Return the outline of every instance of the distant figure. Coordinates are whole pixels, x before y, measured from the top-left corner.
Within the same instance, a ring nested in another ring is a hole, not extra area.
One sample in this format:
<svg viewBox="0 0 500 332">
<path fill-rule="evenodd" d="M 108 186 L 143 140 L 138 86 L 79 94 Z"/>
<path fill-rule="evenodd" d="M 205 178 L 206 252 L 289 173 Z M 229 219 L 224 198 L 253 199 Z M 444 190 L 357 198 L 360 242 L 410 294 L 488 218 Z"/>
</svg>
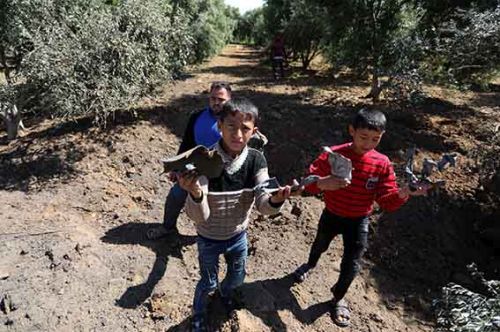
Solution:
<svg viewBox="0 0 500 332">
<path fill-rule="evenodd" d="M 284 36 L 282 33 L 278 33 L 274 38 L 271 45 L 271 59 L 274 79 L 278 79 L 278 66 L 279 68 L 280 79 L 284 77 L 284 61 L 286 60 L 285 43 Z"/>
</svg>

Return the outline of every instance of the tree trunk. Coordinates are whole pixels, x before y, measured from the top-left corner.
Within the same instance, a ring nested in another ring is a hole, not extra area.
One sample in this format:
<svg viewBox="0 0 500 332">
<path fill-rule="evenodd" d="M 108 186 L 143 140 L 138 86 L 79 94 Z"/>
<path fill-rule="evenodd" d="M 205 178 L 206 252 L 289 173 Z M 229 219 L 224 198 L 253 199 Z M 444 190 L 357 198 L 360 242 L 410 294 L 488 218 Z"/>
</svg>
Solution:
<svg viewBox="0 0 500 332">
<path fill-rule="evenodd" d="M 305 72 L 306 72 L 310 64 L 311 60 L 307 57 L 303 57 L 301 63 L 302 61 L 302 71 Z"/>
<path fill-rule="evenodd" d="M 378 38 L 378 29 L 377 25 L 382 1 L 377 2 L 378 7 L 375 10 L 375 1 L 371 1 L 370 4 L 371 15 L 370 16 L 370 20 L 372 32 L 371 38 L 372 72 L 372 80 L 371 89 L 369 93 L 365 98 L 372 98 L 373 101 L 378 101 L 380 94 L 382 90 L 379 79 L 378 72 L 377 64 L 379 59 L 379 48 L 380 44 Z"/>
<path fill-rule="evenodd" d="M 9 141 L 14 139 L 17 138 L 18 134 L 20 128 L 24 128 L 22 122 L 20 113 L 15 105 L 10 106 L 4 104 L 1 111 L 0 115 L 3 119 L 5 124 L 8 137 Z"/>
<path fill-rule="evenodd" d="M 7 59 L 4 46 L 1 43 L 0 45 L 0 64 L 2 65 L 4 72 L 5 80 L 6 80 L 8 84 L 12 84 L 12 80 L 10 74 L 11 67 L 10 69 L 7 62 Z"/>
<path fill-rule="evenodd" d="M 382 89 L 377 72 L 375 71 L 377 70 L 373 70 L 372 76 L 372 80 L 371 89 L 369 93 L 365 98 L 372 98 L 374 102 L 375 101 L 378 101 L 381 93 Z"/>
</svg>

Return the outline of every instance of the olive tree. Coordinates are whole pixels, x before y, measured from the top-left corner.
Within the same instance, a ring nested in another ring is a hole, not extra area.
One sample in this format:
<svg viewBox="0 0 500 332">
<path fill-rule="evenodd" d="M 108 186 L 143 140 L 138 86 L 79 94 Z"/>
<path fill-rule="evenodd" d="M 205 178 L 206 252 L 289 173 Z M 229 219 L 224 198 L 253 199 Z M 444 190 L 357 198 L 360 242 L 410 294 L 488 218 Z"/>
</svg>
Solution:
<svg viewBox="0 0 500 332">
<path fill-rule="evenodd" d="M 431 54 L 434 58 L 440 60 L 429 63 L 429 68 L 436 78 L 443 79 L 455 84 L 471 83 L 486 84 L 500 69 L 500 4 L 496 8 L 480 11 L 475 8 L 465 10 L 457 9 L 449 21 L 442 22 L 436 29 L 435 45 Z"/>
<path fill-rule="evenodd" d="M 122 1 L 111 6 L 100 0 L 1 0 L 2 22 L 0 26 L 0 42 L 5 53 L 14 56 L 15 70 L 8 86 L 3 86 L 0 92 L 0 102 L 15 105 L 20 112 L 30 111 L 53 117 L 73 117 L 83 115 L 92 115 L 97 123 L 104 124 L 110 114 L 119 109 L 126 109 L 152 89 L 156 84 L 173 79 L 181 70 L 189 58 L 193 40 L 189 33 L 188 19 L 181 10 L 173 17 L 171 3 L 159 0 L 143 1 L 136 0 Z"/>
</svg>

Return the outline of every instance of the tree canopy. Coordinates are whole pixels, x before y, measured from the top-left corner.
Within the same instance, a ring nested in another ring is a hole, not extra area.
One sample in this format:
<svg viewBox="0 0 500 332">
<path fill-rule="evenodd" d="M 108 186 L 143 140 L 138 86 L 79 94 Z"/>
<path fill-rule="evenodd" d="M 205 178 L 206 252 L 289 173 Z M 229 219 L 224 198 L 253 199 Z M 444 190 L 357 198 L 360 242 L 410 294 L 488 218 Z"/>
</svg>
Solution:
<svg viewBox="0 0 500 332">
<path fill-rule="evenodd" d="M 177 77 L 186 64 L 201 61 L 218 53 L 231 38 L 237 13 L 220 0 L 156 0 L 146 1 L 130 0 L 126 1 L 80 0 L 0 0 L 0 59 L 4 68 L 8 84 L 0 86 L 0 103 L 17 107 L 22 112 L 32 112 L 52 117 L 72 117 L 84 114 L 94 116 L 96 122 L 103 124 L 115 110 L 128 108 L 141 97 L 151 92 L 156 85 Z"/>
<path fill-rule="evenodd" d="M 377 99 L 383 89 L 389 89 L 395 98 L 414 98 L 423 80 L 457 85 L 478 84 L 484 86 L 500 70 L 500 5 L 497 0 L 451 0 L 443 1 L 413 0 L 266 0 L 264 6 L 241 15 L 237 9 L 225 5 L 223 0 L 75 0 L 0 0 L 0 61 L 8 84 L 0 85 L 0 103 L 15 106 L 21 113 L 32 112 L 49 116 L 73 117 L 84 114 L 93 115 L 97 122 L 103 123 L 115 110 L 126 109 L 161 82 L 175 79 L 187 64 L 200 62 L 219 53 L 228 42 L 233 41 L 268 46 L 277 33 L 283 33 L 289 58 L 299 61 L 303 69 L 307 69 L 315 56 L 321 54 L 334 70 L 348 68 L 361 77 L 371 77 L 372 87 L 368 96 Z"/>
</svg>

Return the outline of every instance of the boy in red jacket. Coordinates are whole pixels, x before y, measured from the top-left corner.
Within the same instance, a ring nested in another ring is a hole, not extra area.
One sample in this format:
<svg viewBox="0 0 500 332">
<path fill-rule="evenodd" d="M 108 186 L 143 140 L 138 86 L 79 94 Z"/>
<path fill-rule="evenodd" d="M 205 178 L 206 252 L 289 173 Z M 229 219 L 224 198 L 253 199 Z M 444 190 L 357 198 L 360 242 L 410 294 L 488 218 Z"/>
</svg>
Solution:
<svg viewBox="0 0 500 332">
<path fill-rule="evenodd" d="M 352 142 L 331 147 L 331 150 L 351 160 L 352 164 L 352 180 L 345 178 L 341 178 L 333 174 L 329 159 L 329 152 L 324 152 L 310 165 L 309 173 L 320 176 L 320 181 L 305 187 L 306 191 L 313 194 L 323 193 L 325 208 L 320 218 L 318 229 L 315 239 L 310 251 L 308 262 L 300 266 L 294 273 L 297 281 L 302 282 L 306 279 L 308 271 L 315 267 L 322 253 L 326 251 L 334 237 L 340 234 L 343 236 L 344 250 L 339 278 L 336 284 L 332 287 L 335 323 L 340 326 L 348 326 L 350 315 L 348 307 L 343 299 L 349 287 L 360 268 L 360 260 L 367 247 L 368 225 L 368 217 L 372 211 L 374 201 L 383 209 L 387 211 L 394 211 L 402 205 L 413 195 L 425 195 L 428 188 L 421 187 L 414 191 L 410 191 L 407 187 L 399 189 L 397 185 L 393 167 L 388 157 L 375 150 L 379 143 L 385 131 L 386 119 L 381 111 L 362 109 L 357 114 L 349 126 L 349 132 L 352 137 Z"/>
</svg>

